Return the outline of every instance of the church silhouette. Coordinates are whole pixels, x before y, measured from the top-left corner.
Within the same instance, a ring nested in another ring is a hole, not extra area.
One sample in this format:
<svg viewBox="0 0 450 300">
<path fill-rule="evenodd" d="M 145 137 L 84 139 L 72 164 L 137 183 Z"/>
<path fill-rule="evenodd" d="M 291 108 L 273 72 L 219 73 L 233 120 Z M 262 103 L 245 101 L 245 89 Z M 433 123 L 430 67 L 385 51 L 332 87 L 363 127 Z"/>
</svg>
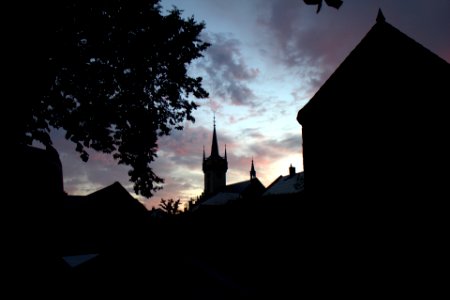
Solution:
<svg viewBox="0 0 450 300">
<path fill-rule="evenodd" d="M 217 134 L 216 133 L 216 128 L 215 119 L 214 117 L 213 133 L 211 150 L 211 154 L 207 159 L 205 156 L 205 150 L 203 147 L 203 161 L 204 183 L 204 196 L 207 197 L 211 196 L 222 190 L 226 185 L 226 173 L 228 169 L 228 163 L 227 159 L 226 144 L 225 149 L 224 158 L 219 155 Z"/>
<path fill-rule="evenodd" d="M 232 184 L 228 185 L 226 183 L 226 173 L 228 169 L 228 165 L 226 145 L 225 144 L 224 157 L 220 156 L 219 151 L 215 118 L 214 116 L 213 134 L 212 138 L 211 153 L 209 157 L 206 157 L 204 146 L 203 149 L 203 160 L 202 167 L 204 174 L 204 190 L 199 199 L 199 203 L 205 205 L 220 205 L 240 199 L 247 199 L 261 196 L 265 191 L 265 187 L 256 176 L 256 171 L 254 166 L 254 162 L 252 157 L 250 172 L 250 179 Z"/>
</svg>

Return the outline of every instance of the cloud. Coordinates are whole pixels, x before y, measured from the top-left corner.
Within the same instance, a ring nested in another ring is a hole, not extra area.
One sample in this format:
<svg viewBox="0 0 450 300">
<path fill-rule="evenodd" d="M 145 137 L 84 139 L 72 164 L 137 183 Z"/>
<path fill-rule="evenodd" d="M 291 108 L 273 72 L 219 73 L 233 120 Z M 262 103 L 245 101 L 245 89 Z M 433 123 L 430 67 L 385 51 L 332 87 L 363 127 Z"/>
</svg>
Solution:
<svg viewBox="0 0 450 300">
<path fill-rule="evenodd" d="M 164 189 L 156 193 L 154 197 L 145 201 L 147 207 L 157 206 L 160 198 L 187 199 L 200 193 L 203 188 L 203 174 L 201 169 L 203 144 L 208 157 L 210 152 L 212 129 L 212 117 L 208 109 L 215 111 L 218 120 L 227 124 L 218 126 L 219 149 L 223 156 L 224 144 L 227 144 L 229 167 L 226 182 L 231 183 L 248 179 L 252 155 L 254 157 L 257 176 L 267 185 L 281 174 L 286 174 L 290 163 L 301 169 L 301 137 L 296 115 L 300 106 L 310 99 L 316 91 L 370 29 L 374 23 L 379 4 L 378 0 L 357 1 L 346 0 L 339 10 L 324 8 L 317 15 L 314 7 L 307 6 L 300 0 L 200 1 L 178 1 L 180 8 L 191 7 L 188 15 L 204 13 L 209 33 L 202 37 L 212 44 L 192 69 L 196 76 L 202 76 L 205 88 L 211 93 L 205 109 L 195 111 L 197 122 L 206 126 L 185 126 L 184 131 L 173 131 L 171 135 L 159 139 L 158 158 L 151 165 L 156 174 L 165 179 Z M 411 0 L 407 1 L 383 1 L 383 11 L 387 21 L 446 60 L 450 62 L 450 41 L 448 37 L 450 1 L 446 0 L 423 1 Z M 83 163 L 74 149 L 74 144 L 64 140 L 64 135 L 58 132 L 51 134 L 56 138 L 55 145 L 62 159 L 66 192 L 74 194 L 87 194 L 118 181 L 132 193 L 132 184 L 128 181 L 128 167 L 116 164 L 112 157 L 104 154 L 92 153 L 89 162 Z"/>
<path fill-rule="evenodd" d="M 141 201 L 147 208 L 158 207 L 160 199 L 180 199 L 184 202 L 200 195 L 203 190 L 202 153 L 204 144 L 207 157 L 209 156 L 212 137 L 212 129 L 201 126 L 194 126 L 187 123 L 183 131 L 173 131 L 171 135 L 163 137 L 159 141 L 159 148 L 158 157 L 151 166 L 157 174 L 165 179 L 164 188 L 156 193 L 151 199 L 145 199 L 134 194 L 132 186 L 128 179 L 127 168 L 121 165 L 117 165 L 107 154 L 93 153 L 90 160 L 86 163 L 82 162 L 73 148 L 73 144 L 65 140 L 62 131 L 52 132 L 55 147 L 59 151 L 63 166 L 65 190 L 70 194 L 79 195 L 86 195 L 118 181 L 135 197 Z M 257 128 L 244 128 L 239 136 L 232 136 L 224 129 L 217 128 L 220 154 L 224 155 L 224 145 L 227 144 L 227 149 L 229 168 L 227 175 L 227 182 L 232 183 L 248 179 L 252 156 L 255 160 L 258 176 L 265 184 L 269 184 L 275 177 L 274 172 L 281 173 L 272 166 L 280 159 L 294 155 L 298 155 L 301 143 L 300 137 L 293 134 L 287 134 L 277 139 L 268 138 Z M 283 170 L 288 168 L 283 165 Z"/>
<path fill-rule="evenodd" d="M 284 156 L 288 153 L 297 152 L 301 152 L 301 147 L 302 141 L 300 135 L 295 135 L 290 133 L 279 139 L 262 139 L 249 145 L 249 152 L 254 153 L 254 155 L 259 157 L 265 159 L 276 161 Z"/>
<path fill-rule="evenodd" d="M 184 130 L 180 131 L 176 130 L 172 131 L 171 135 L 162 137 L 158 142 L 160 150 L 159 154 L 160 158 L 168 159 L 175 163 L 185 162 L 183 163 L 188 166 L 193 163 L 192 161 L 201 156 L 204 145 L 207 156 L 209 152 L 212 140 L 212 123 L 210 129 L 203 126 L 193 126 L 186 122 Z M 217 127 L 218 142 L 219 144 L 219 150 L 223 155 L 224 148 L 224 144 L 231 145 L 233 144 L 233 138 L 231 137 L 224 131 Z"/>
<path fill-rule="evenodd" d="M 111 155 L 89 150 L 90 156 L 88 162 L 83 162 L 75 150 L 75 144 L 65 139 L 63 130 L 52 130 L 51 135 L 54 146 L 58 151 L 62 163 L 63 169 L 64 187 L 66 192 L 70 194 L 81 195 L 85 195 L 107 186 L 117 181 L 124 186 L 129 184 L 128 172 L 129 168 L 118 164 Z"/>
<path fill-rule="evenodd" d="M 253 128 L 247 128 L 243 133 L 238 140 L 246 140 L 245 144 L 236 143 L 235 147 L 231 148 L 228 152 L 228 158 L 229 168 L 227 174 L 227 183 L 233 183 L 249 179 L 249 174 L 252 158 L 254 159 L 257 176 L 265 185 L 270 184 L 276 177 L 287 172 L 288 168 L 291 163 L 302 169 L 301 147 L 302 141 L 300 135 L 289 133 L 281 136 L 277 139 L 269 138 L 257 129 Z"/>
<path fill-rule="evenodd" d="M 213 112 L 217 112 L 222 109 L 223 105 L 220 102 L 220 100 L 213 99 L 212 97 L 209 97 L 209 105 L 211 109 Z"/>
<path fill-rule="evenodd" d="M 227 144 L 227 153 L 229 166 L 227 174 L 227 183 L 231 184 L 239 181 L 248 180 L 252 157 L 254 158 L 258 176 L 263 183 L 269 184 L 279 175 L 288 170 L 289 162 L 301 161 L 301 135 L 289 133 L 282 135 L 276 139 L 270 138 L 262 132 L 260 128 L 250 127 L 242 129 L 238 135 L 232 135 L 224 128 L 217 127 L 220 154 L 224 155 L 224 145 Z M 212 129 L 201 126 L 196 127 L 187 125 L 183 131 L 174 131 L 172 135 L 161 138 L 159 142 L 161 151 L 154 167 L 165 180 L 164 189 L 156 193 L 154 198 L 172 198 L 186 201 L 200 195 L 203 190 L 202 153 L 204 144 L 206 156 L 210 156 L 210 147 L 212 139 Z M 155 206 L 158 202 L 153 201 L 151 205 L 147 204 L 147 207 Z"/>
<path fill-rule="evenodd" d="M 281 1 L 267 0 L 258 4 L 257 15 L 257 22 L 265 34 L 260 36 L 261 42 L 260 53 L 287 68 L 292 75 L 297 77 L 302 90 L 316 91 L 367 33 L 375 23 L 376 16 L 380 5 L 379 1 L 372 0 L 366 1 L 345 1 L 340 10 L 330 9 L 322 9 L 320 13 L 316 14 L 315 9 L 297 0 L 287 0 Z M 382 8 L 388 22 L 419 42 L 448 61 L 450 60 L 450 41 L 446 28 L 450 28 L 450 19 L 448 15 L 450 8 L 450 1 L 442 0 L 432 1 L 413 0 L 409 1 L 385 1 Z"/>
<path fill-rule="evenodd" d="M 155 193 L 154 198 L 158 199 L 163 198 L 179 198 L 183 201 L 186 201 L 193 197 L 199 196 L 203 189 L 202 156 L 204 146 L 205 148 L 206 157 L 210 155 L 212 138 L 212 128 L 207 128 L 203 126 L 196 126 L 186 123 L 183 131 L 173 131 L 171 135 L 162 137 L 158 142 L 159 146 L 158 158 L 154 162 L 153 167 L 156 173 L 165 180 L 162 190 Z M 220 155 L 224 155 L 224 145 L 227 144 L 227 149 L 233 149 L 235 145 L 234 139 L 228 135 L 225 131 L 218 128 L 217 131 Z"/>
<path fill-rule="evenodd" d="M 260 129 L 256 128 L 245 128 L 243 129 L 242 130 L 242 134 L 247 138 L 257 139 L 260 140 L 264 138 L 264 136 L 260 131 Z"/>
<path fill-rule="evenodd" d="M 346 34 L 342 34 L 342 22 L 337 23 L 338 25 L 333 24 L 333 20 L 337 17 L 325 10 L 319 14 L 304 5 L 302 1 L 294 0 L 286 1 L 267 1 L 265 10 L 260 10 L 257 21 L 262 31 L 267 34 L 261 36 L 262 42 L 261 53 L 265 56 L 271 58 L 274 62 L 283 66 L 294 76 L 298 78 L 303 90 L 307 89 L 316 90 L 348 51 L 347 41 L 348 29 Z M 342 18 L 344 13 L 339 11 Z"/>
<path fill-rule="evenodd" d="M 450 63 L 450 41 L 449 37 L 450 19 L 449 15 L 450 9 L 450 1 L 446 0 L 422 1 L 424 0 L 411 0 L 406 3 L 403 1 L 390 1 L 383 5 L 383 12 L 387 21 L 418 42 Z"/>
<path fill-rule="evenodd" d="M 204 35 L 202 38 L 212 44 L 205 53 L 205 59 L 197 64 L 198 71 L 206 73 L 204 80 L 210 91 L 213 98 L 218 98 L 230 104 L 241 106 L 250 106 L 254 105 L 255 94 L 247 84 L 259 76 L 259 69 L 249 67 L 246 62 L 241 51 L 242 46 L 240 41 L 232 37 L 228 34 L 222 33 L 210 33 Z"/>
</svg>

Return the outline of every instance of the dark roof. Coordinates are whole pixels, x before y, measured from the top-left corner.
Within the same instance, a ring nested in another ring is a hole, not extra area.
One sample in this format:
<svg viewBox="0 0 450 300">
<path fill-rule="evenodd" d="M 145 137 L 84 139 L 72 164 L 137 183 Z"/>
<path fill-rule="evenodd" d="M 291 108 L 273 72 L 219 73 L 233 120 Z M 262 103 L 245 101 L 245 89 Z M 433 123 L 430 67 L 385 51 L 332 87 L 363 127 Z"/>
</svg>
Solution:
<svg viewBox="0 0 450 300">
<path fill-rule="evenodd" d="M 267 188 L 267 189 L 263 196 L 273 195 L 288 194 L 292 194 L 302 192 L 304 189 L 304 172 L 300 172 L 292 175 L 280 176 Z"/>
<path fill-rule="evenodd" d="M 221 191 L 223 192 L 230 193 L 234 193 L 241 194 L 245 192 L 249 187 L 256 185 L 262 186 L 264 189 L 264 185 L 260 182 L 258 178 L 254 178 L 254 179 L 249 180 L 236 183 L 229 185 L 228 185 Z"/>
<path fill-rule="evenodd" d="M 127 209 L 139 211 L 143 212 L 147 212 L 147 210 L 143 204 L 133 197 L 131 195 L 119 182 L 114 182 L 113 184 L 90 194 L 87 196 L 93 201 L 104 201 L 104 205 L 114 205 L 120 207 L 123 209 L 127 208 Z"/>
<path fill-rule="evenodd" d="M 278 177 L 270 184 L 269 185 L 266 189 L 267 190 L 271 189 L 277 182 L 283 178 L 283 176 L 281 175 Z"/>
<path fill-rule="evenodd" d="M 450 64 L 420 44 L 385 21 L 384 17 L 379 13 L 376 23 L 360 42 L 322 86 L 312 98 L 298 113 L 297 120 L 303 125 L 308 122 L 316 121 L 320 122 L 320 116 L 324 109 L 324 101 L 329 109 L 331 115 L 334 107 L 338 106 L 342 109 L 353 110 L 358 109 L 358 104 L 345 102 L 348 98 L 359 99 L 358 101 L 368 101 L 366 96 L 373 92 L 380 93 L 376 96 L 383 96 L 383 91 L 397 88 L 397 95 L 401 95 L 401 88 L 408 87 L 404 85 L 399 87 L 398 83 L 403 81 L 409 83 L 409 89 L 424 82 L 423 88 L 428 90 L 434 86 L 441 85 L 448 85 L 440 74 L 444 74 L 445 78 L 449 79 L 450 69 Z M 409 101 L 407 105 L 412 105 L 410 99 L 399 99 L 399 101 Z M 393 103 L 387 103 L 385 108 L 389 109 Z M 418 100 L 415 105 L 419 106 L 423 104 Z M 440 99 L 429 99 L 434 102 Z"/>
<path fill-rule="evenodd" d="M 240 194 L 238 193 L 221 192 L 199 204 L 202 205 L 223 205 L 240 198 Z"/>
<path fill-rule="evenodd" d="M 114 210 L 125 212 L 126 211 L 131 211 L 143 213 L 147 213 L 147 210 L 143 204 L 133 197 L 129 193 L 119 182 L 114 182 L 114 183 L 106 187 L 85 196 L 73 195 L 67 195 L 64 203 L 65 209 L 75 209 L 80 208 L 84 209 L 109 210 L 109 211 Z"/>
<path fill-rule="evenodd" d="M 62 250 L 65 255 L 71 255 L 91 253 L 96 253 L 106 247 L 106 243 L 111 243 L 129 237 L 131 238 L 140 234 L 141 228 L 146 221 L 148 215 L 148 211 L 143 204 L 129 194 L 127 190 L 119 183 L 115 182 L 107 187 L 85 196 L 75 196 L 67 195 L 64 200 L 61 225 L 61 238 Z"/>
<path fill-rule="evenodd" d="M 243 192 L 246 188 L 250 186 L 251 182 L 250 180 L 246 180 L 248 181 L 244 181 L 228 185 L 223 189 L 223 192 L 232 193 L 237 193 L 239 194 Z"/>
</svg>

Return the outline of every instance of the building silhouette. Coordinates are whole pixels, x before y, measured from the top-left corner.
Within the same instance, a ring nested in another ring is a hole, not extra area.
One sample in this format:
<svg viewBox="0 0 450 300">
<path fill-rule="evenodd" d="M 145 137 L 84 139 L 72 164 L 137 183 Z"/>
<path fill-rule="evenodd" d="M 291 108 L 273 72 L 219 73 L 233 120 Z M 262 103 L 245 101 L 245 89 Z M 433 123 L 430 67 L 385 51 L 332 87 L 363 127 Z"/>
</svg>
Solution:
<svg viewBox="0 0 450 300">
<path fill-rule="evenodd" d="M 211 150 L 211 154 L 207 159 L 205 156 L 205 149 L 203 149 L 203 161 L 204 183 L 204 197 L 210 197 L 218 192 L 226 186 L 226 174 L 228 167 L 226 148 L 225 145 L 225 152 L 224 157 L 219 156 L 217 133 L 216 135 L 216 130 L 215 117 L 214 119 L 214 124 L 212 142 Z"/>
<path fill-rule="evenodd" d="M 271 196 L 292 195 L 297 195 L 303 192 L 304 188 L 304 171 L 296 172 L 295 168 L 291 164 L 289 168 L 289 174 L 285 176 L 281 175 L 277 178 L 267 187 L 265 192 L 264 192 L 263 196 Z"/>
<path fill-rule="evenodd" d="M 449 126 L 446 100 L 450 99 L 450 64 L 387 22 L 380 9 L 375 24 L 304 107 L 298 113 L 297 120 L 302 125 L 305 192 L 322 203 L 354 209 L 372 207 L 369 212 L 382 205 L 390 206 L 384 212 L 410 208 L 420 204 L 412 200 L 448 196 L 446 168 L 443 163 L 448 155 L 446 146 Z"/>
<path fill-rule="evenodd" d="M 253 159 L 252 157 L 250 172 L 250 179 L 245 181 L 235 183 L 228 185 L 226 183 L 226 174 L 228 167 L 227 154 L 225 145 L 224 157 L 219 156 L 215 119 L 214 120 L 213 134 L 212 139 L 211 154 L 207 159 L 205 156 L 205 149 L 203 149 L 203 161 L 204 183 L 204 191 L 200 199 L 200 203 L 207 205 L 221 205 L 242 198 L 253 198 L 262 195 L 266 189 L 257 177 Z"/>
<path fill-rule="evenodd" d="M 320 270 L 345 289 L 352 290 L 355 286 L 364 287 L 363 291 L 395 289 L 402 294 L 406 291 L 428 295 L 442 280 L 437 269 L 448 254 L 442 250 L 441 238 L 446 234 L 444 222 L 447 218 L 444 199 L 448 199 L 448 152 L 447 139 L 449 128 L 447 103 L 450 98 L 450 64 L 387 22 L 380 10 L 376 23 L 310 100 L 298 113 L 297 119 L 302 126 L 303 144 L 305 204 L 303 217 L 310 233 L 308 240 L 308 254 L 321 264 L 308 267 L 311 271 Z"/>
</svg>

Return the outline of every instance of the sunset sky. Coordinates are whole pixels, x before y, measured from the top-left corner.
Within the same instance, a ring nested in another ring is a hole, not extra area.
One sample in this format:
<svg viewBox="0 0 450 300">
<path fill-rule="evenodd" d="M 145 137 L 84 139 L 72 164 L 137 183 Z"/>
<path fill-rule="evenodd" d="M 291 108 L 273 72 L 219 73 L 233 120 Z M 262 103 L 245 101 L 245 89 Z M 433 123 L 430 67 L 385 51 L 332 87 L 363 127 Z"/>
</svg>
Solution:
<svg viewBox="0 0 450 300">
<path fill-rule="evenodd" d="M 253 156 L 258 177 L 266 187 L 280 175 L 287 175 L 290 163 L 299 171 L 303 170 L 301 127 L 296 120 L 297 113 L 313 95 L 375 23 L 377 12 L 380 7 L 389 23 L 450 63 L 450 0 L 345 0 L 339 11 L 324 5 L 317 15 L 315 6 L 307 6 L 300 0 L 162 0 L 164 11 L 174 5 L 183 10 L 186 17 L 193 15 L 195 19 L 207 23 L 202 38 L 212 44 L 203 57 L 192 64 L 190 69 L 191 75 L 203 77 L 204 86 L 210 94 L 209 99 L 197 100 L 200 108 L 194 112 L 195 124 L 186 123 L 184 131 L 173 131 L 171 135 L 160 139 L 158 157 L 153 166 L 155 173 L 165 179 L 164 189 L 158 192 L 150 199 L 139 198 L 149 208 L 157 206 L 161 198 L 187 199 L 200 195 L 203 189 L 202 156 L 204 144 L 207 156 L 210 152 L 214 113 L 215 113 L 220 155 L 226 143 L 228 158 L 227 184 L 249 179 L 249 172 Z M 109 155 L 92 153 L 89 162 L 83 163 L 75 151 L 75 145 L 64 140 L 63 132 L 52 132 L 55 148 L 59 151 L 63 166 L 65 191 L 70 194 L 85 195 L 118 181 L 135 196 L 127 175 L 128 167 L 118 165 Z"/>
</svg>

